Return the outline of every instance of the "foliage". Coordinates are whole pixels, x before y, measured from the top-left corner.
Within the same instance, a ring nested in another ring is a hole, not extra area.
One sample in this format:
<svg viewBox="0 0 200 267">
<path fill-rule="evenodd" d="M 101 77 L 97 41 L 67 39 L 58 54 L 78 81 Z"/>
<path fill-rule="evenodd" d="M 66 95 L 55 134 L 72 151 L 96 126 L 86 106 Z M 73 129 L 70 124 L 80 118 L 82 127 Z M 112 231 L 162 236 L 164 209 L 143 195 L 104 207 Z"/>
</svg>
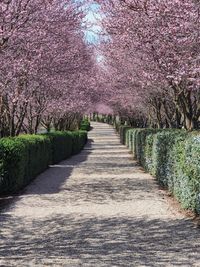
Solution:
<svg viewBox="0 0 200 267">
<path fill-rule="evenodd" d="M 81 131 L 76 131 L 72 132 L 72 154 L 74 155 L 80 152 L 81 150 L 84 146 L 87 141 L 87 131 L 85 131 L 79 130 Z"/>
<path fill-rule="evenodd" d="M 181 202 L 183 207 L 187 209 L 195 210 L 200 215 L 200 180 L 199 182 L 200 174 L 200 137 L 199 133 L 197 134 L 190 134 L 186 140 L 181 140 L 175 144 L 173 151 L 172 157 L 177 154 L 176 159 L 173 163 L 173 179 L 170 184 L 170 190 L 177 198 Z"/>
<path fill-rule="evenodd" d="M 52 154 L 51 160 L 52 164 L 58 163 L 59 162 L 64 159 L 68 158 L 72 153 L 72 133 L 70 132 L 63 132 L 55 131 L 57 132 L 53 132 L 45 134 L 50 140 L 51 144 L 51 156 Z"/>
<path fill-rule="evenodd" d="M 122 126 L 118 128 L 120 129 L 119 130 L 120 140 L 122 144 L 126 144 L 127 143 L 126 138 L 126 134 L 129 128 L 130 130 L 130 127 L 128 126 Z"/>
<path fill-rule="evenodd" d="M 168 189 L 180 202 L 183 208 L 188 209 L 200 214 L 200 132 L 191 132 L 189 133 L 184 130 L 168 129 L 159 130 L 153 129 L 128 129 L 126 136 L 126 141 L 127 145 L 132 152 L 134 156 L 144 168 L 156 177 L 160 185 Z M 122 127 L 123 131 L 124 127 Z"/>
<path fill-rule="evenodd" d="M 87 14 L 85 10 L 81 7 L 84 3 L 72 0 L 67 1 L 59 0 L 55 1 L 33 0 L 10 0 L 8 1 L 0 1 L 0 72 L 1 76 L 0 83 L 0 137 L 11 136 L 17 136 L 23 132 L 32 134 L 38 132 L 38 129 L 41 125 L 49 131 L 51 126 L 60 131 L 76 129 L 79 123 L 79 118 L 86 112 L 88 107 L 91 102 L 91 97 L 95 83 L 95 62 L 92 56 L 92 48 L 85 43 L 83 21 Z"/>
<path fill-rule="evenodd" d="M 143 0 L 139 1 L 129 0 L 97 0 L 101 8 L 102 15 L 100 20 L 101 25 L 103 40 L 107 34 L 107 42 L 103 42 L 98 46 L 104 59 L 101 63 L 103 66 L 100 72 L 101 78 L 102 88 L 106 88 L 105 100 L 113 109 L 115 113 L 124 118 L 135 128 L 143 128 L 147 126 L 150 128 L 181 128 L 182 126 L 190 130 L 199 127 L 200 109 L 200 84 L 199 75 L 200 65 L 199 58 L 200 54 L 199 43 L 200 39 L 199 34 L 200 21 L 199 8 L 199 1 L 181 0 L 160 1 L 154 0 Z"/>
<path fill-rule="evenodd" d="M 4 138 L 0 142 L 0 194 L 4 193 L 13 192 L 20 188 L 21 188 L 24 183 L 25 171 L 25 169 L 28 164 L 28 151 L 25 144 L 19 140 L 18 139 Z"/>
<path fill-rule="evenodd" d="M 89 120 L 85 119 L 83 120 L 82 121 L 80 126 L 80 130 L 87 131 L 91 130 L 90 129 L 90 124 Z"/>
<path fill-rule="evenodd" d="M 51 151 L 51 145 L 50 140 L 48 140 L 45 136 L 41 135 L 22 135 L 14 139 L 19 140 L 25 145 L 26 152 L 28 153 L 26 159 L 28 162 L 25 161 L 25 169 L 24 184 L 26 184 L 39 174 L 45 170 L 48 166 L 50 161 Z"/>
<path fill-rule="evenodd" d="M 58 163 L 58 162 L 67 158 L 73 154 L 76 154 L 81 151 L 87 140 L 87 131 L 77 131 L 75 132 L 55 132 L 46 134 L 38 135 L 21 135 L 18 137 L 8 138 L 4 138 L 0 139 L 0 194 L 4 194 L 15 193 L 26 185 L 39 174 L 49 167 L 47 165 Z"/>
<path fill-rule="evenodd" d="M 137 130 L 138 129 L 130 129 L 132 128 L 128 129 L 127 133 L 126 134 L 126 144 L 128 147 L 132 152 L 135 158 L 136 149 L 135 146 L 135 134 Z"/>
</svg>

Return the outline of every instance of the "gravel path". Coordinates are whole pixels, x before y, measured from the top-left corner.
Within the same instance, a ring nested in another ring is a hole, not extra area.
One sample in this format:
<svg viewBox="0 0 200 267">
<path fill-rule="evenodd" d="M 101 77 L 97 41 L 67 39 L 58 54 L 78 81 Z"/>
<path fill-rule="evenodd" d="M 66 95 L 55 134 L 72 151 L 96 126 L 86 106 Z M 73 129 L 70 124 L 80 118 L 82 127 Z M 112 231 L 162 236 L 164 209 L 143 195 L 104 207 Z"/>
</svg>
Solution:
<svg viewBox="0 0 200 267">
<path fill-rule="evenodd" d="M 32 184 L 27 187 L 23 194 L 15 198 L 9 203 L 5 203 L 0 213 L 0 266 L 15 266 L 19 267 L 30 266 L 102 267 L 135 266 L 163 267 L 172 266 L 200 266 L 200 230 L 181 214 L 175 211 L 150 175 L 144 172 L 133 160 L 127 149 L 119 143 L 119 139 L 110 126 L 98 123 L 92 123 L 93 129 L 89 134 L 90 140 L 82 153 L 50 168 L 36 179 Z"/>
</svg>

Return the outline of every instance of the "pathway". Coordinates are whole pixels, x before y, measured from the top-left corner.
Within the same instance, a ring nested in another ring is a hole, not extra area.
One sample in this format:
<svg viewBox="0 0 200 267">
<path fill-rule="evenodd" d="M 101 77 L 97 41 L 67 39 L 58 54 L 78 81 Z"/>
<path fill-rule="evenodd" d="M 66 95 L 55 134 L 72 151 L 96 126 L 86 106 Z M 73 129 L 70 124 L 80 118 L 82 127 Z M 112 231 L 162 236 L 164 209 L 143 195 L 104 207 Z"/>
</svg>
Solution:
<svg viewBox="0 0 200 267">
<path fill-rule="evenodd" d="M 17 197 L 0 212 L 0 267 L 6 267 L 15 266 L 19 267 L 30 266 L 42 267 L 46 266 L 85 267 L 129 267 L 146 266 L 150 267 L 185 266 L 200 266 L 200 230 L 194 227 L 192 223 L 182 215 L 175 211 L 150 175 L 143 172 L 142 170 L 132 158 L 127 149 L 119 143 L 119 139 L 110 126 L 98 123 L 92 123 L 93 129 L 89 134 L 90 140 L 82 153 L 50 168 L 36 179 L 32 184 L 27 187 L 23 194 Z"/>
</svg>

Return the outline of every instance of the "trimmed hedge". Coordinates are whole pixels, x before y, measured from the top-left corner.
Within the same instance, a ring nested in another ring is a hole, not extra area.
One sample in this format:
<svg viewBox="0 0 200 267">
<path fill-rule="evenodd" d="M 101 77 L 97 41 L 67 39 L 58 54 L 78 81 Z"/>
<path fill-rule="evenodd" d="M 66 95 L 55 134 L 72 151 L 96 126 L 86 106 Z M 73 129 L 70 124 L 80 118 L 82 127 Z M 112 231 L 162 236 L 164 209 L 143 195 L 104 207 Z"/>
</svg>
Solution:
<svg viewBox="0 0 200 267">
<path fill-rule="evenodd" d="M 51 155 L 50 151 L 51 147 L 51 143 L 49 139 L 42 135 L 23 135 L 19 136 L 14 139 L 17 140 L 21 142 L 21 143 L 25 145 L 26 156 L 26 160 L 25 160 L 23 165 L 25 166 L 25 172 L 23 184 L 25 185 L 29 183 L 35 177 L 46 169 L 47 169 L 50 161 Z M 14 170 L 11 167 L 10 171 Z"/>
<path fill-rule="evenodd" d="M 87 132 L 85 131 L 79 130 L 81 131 L 76 131 L 72 132 L 72 154 L 74 155 L 80 152 L 84 146 L 87 141 Z"/>
<path fill-rule="evenodd" d="M 0 143 L 0 192 L 3 193 L 9 192 L 12 187 L 13 192 L 14 191 L 22 185 L 24 181 L 25 171 L 25 167 L 27 166 L 28 162 L 27 157 L 28 159 L 28 152 L 26 148 L 26 145 L 19 140 L 10 139 L 6 138 L 8 139 L 2 139 Z"/>
<path fill-rule="evenodd" d="M 87 140 L 87 131 L 77 131 L 75 132 L 55 132 L 46 134 L 36 135 L 22 135 L 18 137 L 11 138 L 4 138 L 0 139 L 0 194 L 3 195 L 16 192 L 25 186 L 39 174 L 48 168 L 49 164 L 54 164 L 71 156 L 71 155 L 79 153 L 84 146 Z"/>
<path fill-rule="evenodd" d="M 128 126 L 120 126 L 118 129 L 118 130 L 120 137 L 120 142 L 125 145 L 126 143 L 127 145 L 127 131 L 132 127 Z"/>
<path fill-rule="evenodd" d="M 54 164 L 55 164 L 69 157 L 72 153 L 73 138 L 71 132 L 65 132 L 55 131 L 57 132 L 48 133 L 44 135 L 49 138 L 51 143 L 51 163 Z"/>
<path fill-rule="evenodd" d="M 193 132 L 189 133 L 184 130 L 168 129 L 159 130 L 157 129 L 128 129 L 123 126 L 122 129 L 125 138 L 124 142 L 132 152 L 134 156 L 144 168 L 147 171 L 156 177 L 159 183 L 170 191 L 181 204 L 183 208 L 192 210 L 198 214 L 200 214 L 200 132 Z"/>
<path fill-rule="evenodd" d="M 86 119 L 85 119 L 81 122 L 80 129 L 81 130 L 86 131 L 90 131 L 91 125 L 90 127 L 90 122 Z"/>
</svg>

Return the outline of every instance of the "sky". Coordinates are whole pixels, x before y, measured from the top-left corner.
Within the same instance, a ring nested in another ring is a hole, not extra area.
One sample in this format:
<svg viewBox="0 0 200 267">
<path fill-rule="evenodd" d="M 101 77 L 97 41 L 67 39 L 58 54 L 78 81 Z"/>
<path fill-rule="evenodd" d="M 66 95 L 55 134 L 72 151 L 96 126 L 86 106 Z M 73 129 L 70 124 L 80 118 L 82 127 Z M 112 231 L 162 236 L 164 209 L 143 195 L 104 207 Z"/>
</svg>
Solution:
<svg viewBox="0 0 200 267">
<path fill-rule="evenodd" d="M 100 6 L 97 4 L 93 4 L 95 3 L 88 5 L 87 14 L 85 20 L 87 25 L 87 29 L 85 31 L 85 38 L 87 42 L 87 43 L 96 45 L 97 44 L 102 40 L 102 35 L 100 40 L 100 34 L 102 34 L 102 28 L 100 24 L 102 18 L 102 14 L 100 11 Z M 104 56 L 100 54 L 96 50 L 96 59 L 98 63 L 100 63 L 104 62 Z M 106 40 L 109 38 L 105 36 L 104 35 L 104 40 Z"/>
<path fill-rule="evenodd" d="M 99 39 L 99 34 L 97 33 L 101 31 L 101 26 L 99 25 L 99 21 L 101 18 L 100 14 L 99 13 L 99 5 L 97 4 L 90 4 L 90 6 L 89 6 L 86 18 L 85 17 L 87 24 L 88 22 L 89 26 L 85 32 L 85 35 L 87 42 L 92 43 L 97 43 Z"/>
</svg>

